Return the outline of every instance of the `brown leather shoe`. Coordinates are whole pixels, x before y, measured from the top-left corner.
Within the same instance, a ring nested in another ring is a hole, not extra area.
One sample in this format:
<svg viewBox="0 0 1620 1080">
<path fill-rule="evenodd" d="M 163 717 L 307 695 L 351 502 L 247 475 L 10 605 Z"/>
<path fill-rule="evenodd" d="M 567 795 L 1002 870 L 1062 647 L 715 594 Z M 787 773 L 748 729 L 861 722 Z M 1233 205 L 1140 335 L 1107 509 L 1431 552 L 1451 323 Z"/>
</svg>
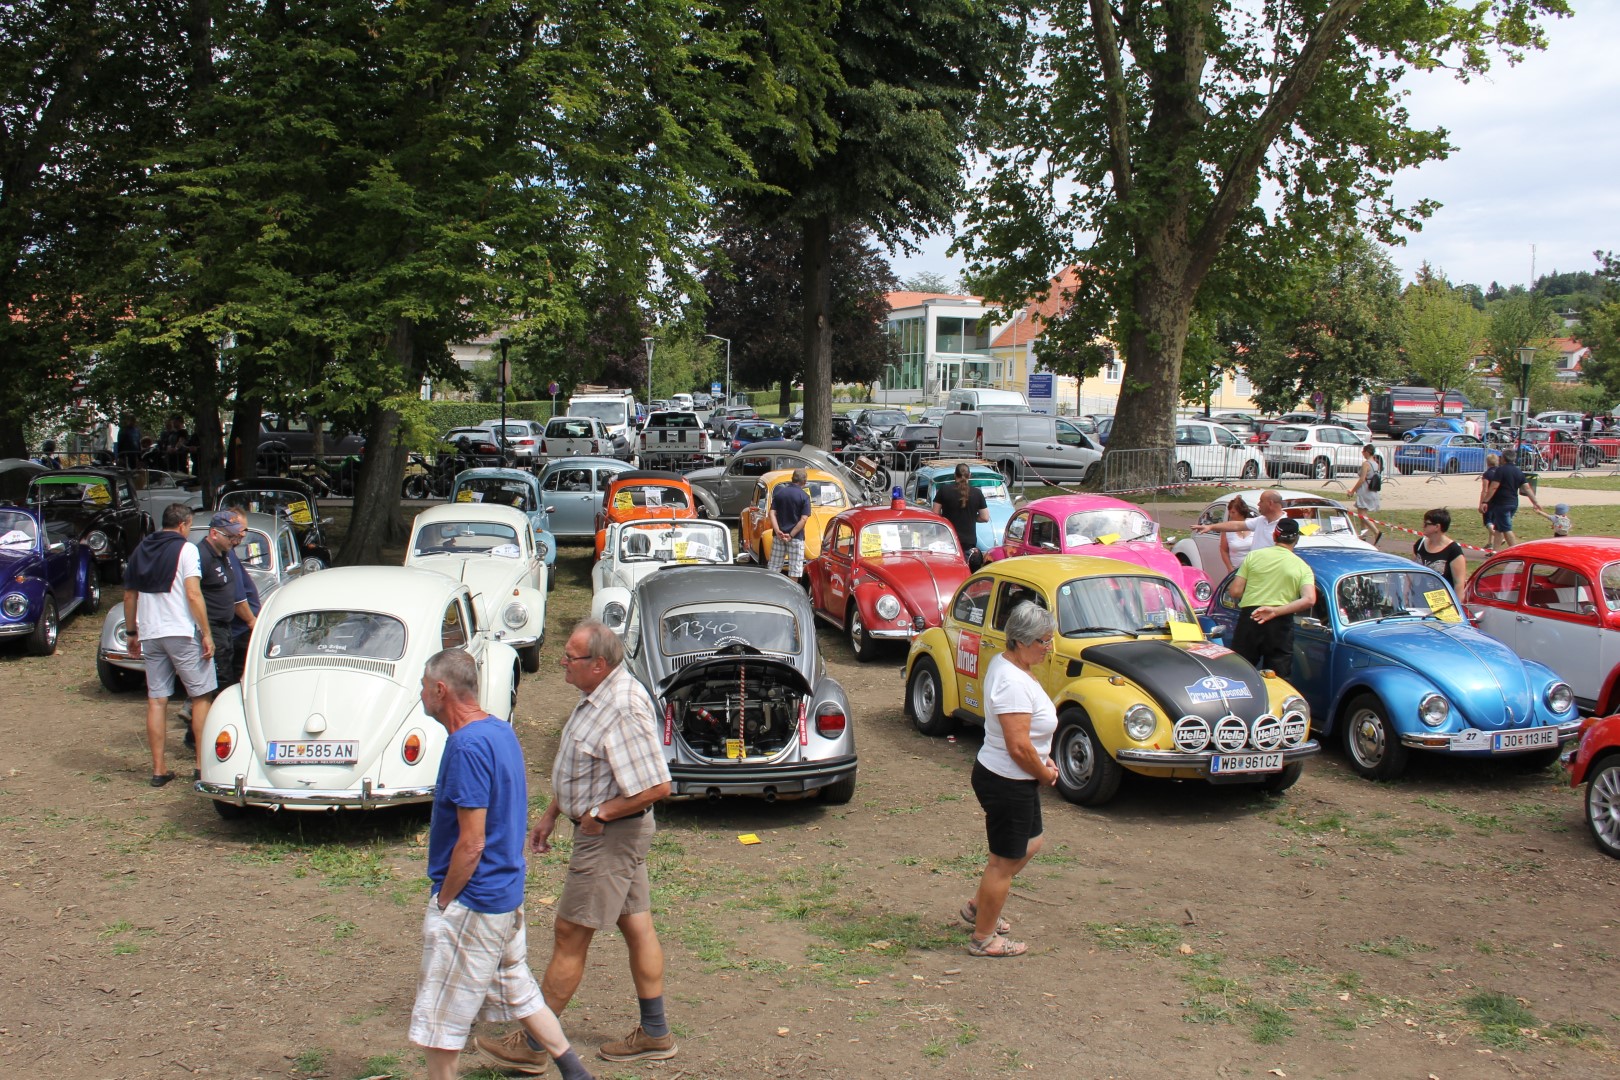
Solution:
<svg viewBox="0 0 1620 1080">
<path fill-rule="evenodd" d="M 639 1023 L 626 1039 L 605 1044 L 598 1051 L 600 1057 L 612 1061 L 625 1061 L 643 1059 L 667 1059 L 676 1055 L 677 1049 L 672 1033 L 659 1038 L 647 1036 Z"/>
<path fill-rule="evenodd" d="M 535 1050 L 529 1044 L 525 1029 L 520 1026 L 501 1039 L 493 1039 L 480 1036 L 474 1039 L 475 1046 L 485 1056 L 502 1068 L 530 1075 L 545 1075 L 553 1062 L 546 1050 Z"/>
</svg>

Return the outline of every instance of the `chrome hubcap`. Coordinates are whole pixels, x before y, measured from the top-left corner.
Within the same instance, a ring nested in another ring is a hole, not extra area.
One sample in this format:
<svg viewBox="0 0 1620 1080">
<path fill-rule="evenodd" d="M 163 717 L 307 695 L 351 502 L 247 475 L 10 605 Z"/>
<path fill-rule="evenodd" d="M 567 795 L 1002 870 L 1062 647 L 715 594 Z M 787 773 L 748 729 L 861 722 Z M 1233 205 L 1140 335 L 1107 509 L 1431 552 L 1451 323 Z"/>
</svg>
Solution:
<svg viewBox="0 0 1620 1080">
<path fill-rule="evenodd" d="M 57 640 L 58 628 L 56 612 L 54 606 L 48 605 L 45 609 L 42 617 L 45 625 L 45 640 L 47 645 L 54 646 Z"/>
<path fill-rule="evenodd" d="M 1369 767 L 1378 765 L 1385 753 L 1387 734 L 1382 718 L 1370 711 L 1360 710 L 1351 717 L 1352 731 L 1351 749 L 1358 762 Z"/>
<path fill-rule="evenodd" d="M 1609 766 L 1600 771 L 1591 781 L 1588 796 L 1588 815 L 1594 831 L 1609 850 L 1620 850 L 1620 766 Z"/>
<path fill-rule="evenodd" d="M 852 643 L 857 650 L 863 648 L 865 634 L 864 627 L 858 609 L 852 611 L 850 621 L 850 635 Z"/>
<path fill-rule="evenodd" d="M 1083 787 L 1090 782 L 1095 766 L 1090 739 L 1079 727 L 1072 727 L 1067 730 L 1057 759 L 1068 783 L 1073 787 Z"/>
<path fill-rule="evenodd" d="M 934 679 L 926 672 L 913 679 L 912 700 L 913 711 L 917 718 L 926 721 L 933 717 L 938 697 L 938 692 Z"/>
</svg>

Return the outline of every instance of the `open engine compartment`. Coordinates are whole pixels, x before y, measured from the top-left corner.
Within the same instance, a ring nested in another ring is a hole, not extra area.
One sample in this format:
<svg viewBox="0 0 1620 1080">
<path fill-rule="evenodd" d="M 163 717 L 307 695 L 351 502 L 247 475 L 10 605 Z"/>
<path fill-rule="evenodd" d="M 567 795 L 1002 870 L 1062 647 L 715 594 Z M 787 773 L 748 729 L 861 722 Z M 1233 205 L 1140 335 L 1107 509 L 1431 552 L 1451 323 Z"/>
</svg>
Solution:
<svg viewBox="0 0 1620 1080">
<path fill-rule="evenodd" d="M 773 756 L 799 737 L 800 717 L 807 710 L 811 689 L 801 674 L 788 663 L 756 656 L 721 656 L 687 666 L 672 682 L 664 698 L 665 718 L 673 727 L 675 735 L 700 757 L 720 760 Z"/>
</svg>

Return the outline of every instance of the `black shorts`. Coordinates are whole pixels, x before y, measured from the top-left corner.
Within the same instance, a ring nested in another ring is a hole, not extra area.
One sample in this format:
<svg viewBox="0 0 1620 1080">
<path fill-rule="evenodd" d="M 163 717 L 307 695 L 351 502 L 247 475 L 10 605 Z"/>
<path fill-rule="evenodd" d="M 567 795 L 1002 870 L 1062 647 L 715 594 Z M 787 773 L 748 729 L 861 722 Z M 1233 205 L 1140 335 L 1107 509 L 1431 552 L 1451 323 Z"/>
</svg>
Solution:
<svg viewBox="0 0 1620 1080">
<path fill-rule="evenodd" d="M 1030 841 L 1041 835 L 1043 830 L 1038 781 L 1033 779 L 1017 780 L 1004 777 L 975 762 L 971 777 L 972 788 L 985 814 L 988 845 L 991 853 L 1002 858 L 1016 860 L 1024 858 Z"/>
<path fill-rule="evenodd" d="M 234 660 L 234 644 L 229 623 L 210 623 L 210 631 L 215 649 L 213 660 L 216 679 L 216 690 L 221 690 L 237 681 Z"/>
</svg>

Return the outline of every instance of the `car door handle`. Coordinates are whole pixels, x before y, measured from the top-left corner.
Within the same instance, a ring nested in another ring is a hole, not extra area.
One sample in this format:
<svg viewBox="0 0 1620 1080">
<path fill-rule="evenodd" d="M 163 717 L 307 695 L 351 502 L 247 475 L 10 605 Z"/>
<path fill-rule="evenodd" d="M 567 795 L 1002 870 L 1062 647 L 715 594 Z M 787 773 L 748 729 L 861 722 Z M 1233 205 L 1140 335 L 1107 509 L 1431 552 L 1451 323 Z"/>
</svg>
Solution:
<svg viewBox="0 0 1620 1080">
<path fill-rule="evenodd" d="M 1532 622 L 1531 618 L 1521 615 L 1515 615 L 1515 621 L 1521 623 L 1525 623 L 1527 624 Z"/>
</svg>

